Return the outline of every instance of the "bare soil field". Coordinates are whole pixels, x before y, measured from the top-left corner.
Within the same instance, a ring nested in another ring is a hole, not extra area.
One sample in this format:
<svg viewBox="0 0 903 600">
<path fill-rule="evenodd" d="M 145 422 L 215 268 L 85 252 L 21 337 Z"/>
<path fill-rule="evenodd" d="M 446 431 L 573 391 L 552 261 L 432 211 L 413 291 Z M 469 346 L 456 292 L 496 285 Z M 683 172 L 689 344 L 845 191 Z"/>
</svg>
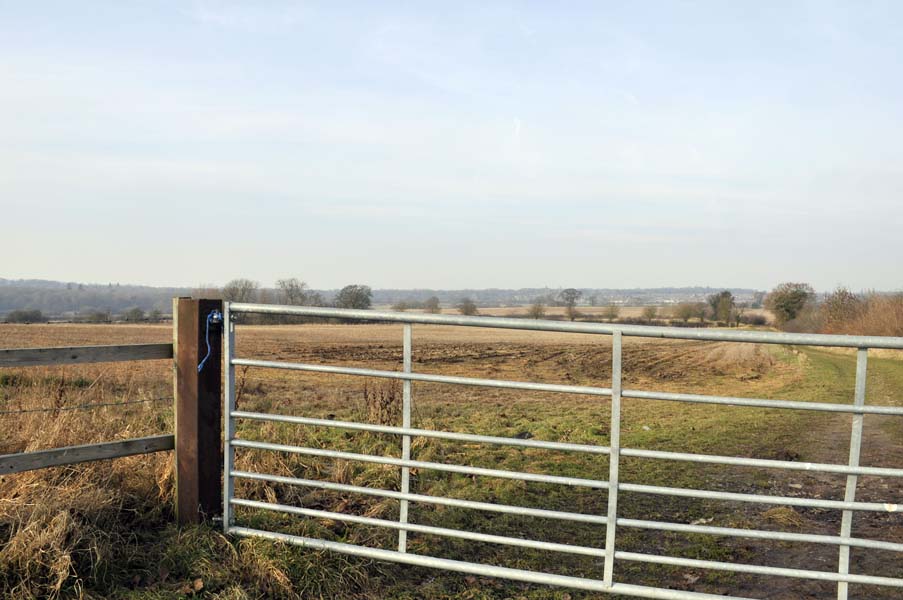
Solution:
<svg viewBox="0 0 903 600">
<path fill-rule="evenodd" d="M 156 455 L 0 477 L 0 595 L 12 598 L 71 597 L 100 598 L 493 598 L 595 598 L 599 595 L 371 562 L 253 540 L 228 540 L 207 526 L 180 530 L 171 524 L 171 456 Z M 172 396 L 169 361 L 1 370 L 0 411 L 52 408 L 50 413 L 0 414 L 0 451 L 8 452 L 171 431 L 171 407 L 164 399 Z M 752 345 L 625 339 L 623 360 L 625 388 L 848 403 L 852 396 L 855 362 L 849 353 Z M 621 443 L 627 447 L 806 461 L 846 463 L 850 416 L 624 399 Z M 611 376 L 610 337 L 414 325 L 414 371 L 529 381 L 607 386 Z M 608 444 L 609 408 L 606 398 L 417 383 L 413 385 L 415 427 L 602 445 Z M 400 422 L 399 384 L 346 376 L 241 368 L 236 373 L 240 409 L 346 420 Z M 238 356 L 388 369 L 401 369 L 401 325 L 238 326 Z M 621 481 L 678 487 L 842 500 L 845 476 L 621 458 Z M 841 514 L 837 511 L 622 493 L 621 517 L 838 535 Z M 837 570 L 837 547 L 618 528 L 619 550 L 830 571 Z M 603 515 L 608 501 L 604 491 L 413 470 L 412 492 Z M 615 576 L 618 581 L 768 599 L 830 598 L 837 592 L 831 583 L 618 562 Z M 414 439 L 413 459 L 607 480 L 609 462 L 602 456 Z M 415 504 L 409 516 L 413 522 L 600 548 L 605 527 Z M 417 553 L 589 577 L 601 577 L 601 559 L 527 550 L 411 534 L 408 548 Z M 398 490 L 398 468 L 248 450 L 238 452 L 239 469 Z M 170 326 L 0 325 L 0 348 L 169 341 Z M 241 420 L 238 437 L 398 457 L 400 441 L 387 435 Z M 240 497 L 396 520 L 397 501 L 242 480 L 237 488 Z M 238 514 L 240 524 L 392 549 L 396 534 L 373 527 L 242 509 Z M 862 464 L 899 467 L 903 462 L 903 428 L 898 420 L 866 417 Z M 901 404 L 903 362 L 891 356 L 870 359 L 868 404 Z M 903 516 L 898 513 L 856 513 L 854 536 L 903 542 Z M 903 571 L 903 558 L 893 553 L 854 549 L 851 572 L 895 576 Z M 856 499 L 887 502 L 903 499 L 899 480 L 863 476 Z M 126 409 L 64 410 L 91 401 L 149 399 Z M 895 589 L 851 585 L 851 598 L 899 598 Z"/>
</svg>

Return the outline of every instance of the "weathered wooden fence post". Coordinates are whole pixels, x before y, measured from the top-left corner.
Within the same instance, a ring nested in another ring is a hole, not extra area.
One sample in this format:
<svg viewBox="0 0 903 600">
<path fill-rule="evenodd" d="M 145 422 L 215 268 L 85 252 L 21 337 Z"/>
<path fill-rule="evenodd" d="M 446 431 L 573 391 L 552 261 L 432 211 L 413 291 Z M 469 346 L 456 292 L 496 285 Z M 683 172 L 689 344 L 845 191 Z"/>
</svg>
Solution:
<svg viewBox="0 0 903 600">
<path fill-rule="evenodd" d="M 208 316 L 214 311 L 222 312 L 222 300 L 175 298 L 173 302 L 175 425 L 175 507 L 178 524 L 182 525 L 200 522 L 222 513 L 222 489 L 221 484 L 222 462 L 221 418 L 222 364 L 222 322 L 210 323 L 208 339 Z M 209 339 L 210 355 L 199 373 L 198 366 L 207 355 Z"/>
</svg>

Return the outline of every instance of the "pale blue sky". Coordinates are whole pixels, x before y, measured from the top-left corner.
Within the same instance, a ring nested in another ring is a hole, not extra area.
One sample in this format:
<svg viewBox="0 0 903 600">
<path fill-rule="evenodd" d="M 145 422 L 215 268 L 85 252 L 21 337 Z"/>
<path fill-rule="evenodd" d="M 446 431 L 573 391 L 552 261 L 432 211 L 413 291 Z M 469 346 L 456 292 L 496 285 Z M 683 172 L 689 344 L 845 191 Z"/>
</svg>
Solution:
<svg viewBox="0 0 903 600">
<path fill-rule="evenodd" d="M 702 284 L 767 288 L 782 280 L 805 280 L 824 290 L 841 283 L 856 288 L 903 288 L 903 2 L 571 2 L 335 3 L 281 2 L 0 2 L 0 277 L 188 285 L 246 276 L 270 285 L 277 277 L 298 276 L 323 289 L 357 281 L 379 287 L 661 286 Z"/>
</svg>

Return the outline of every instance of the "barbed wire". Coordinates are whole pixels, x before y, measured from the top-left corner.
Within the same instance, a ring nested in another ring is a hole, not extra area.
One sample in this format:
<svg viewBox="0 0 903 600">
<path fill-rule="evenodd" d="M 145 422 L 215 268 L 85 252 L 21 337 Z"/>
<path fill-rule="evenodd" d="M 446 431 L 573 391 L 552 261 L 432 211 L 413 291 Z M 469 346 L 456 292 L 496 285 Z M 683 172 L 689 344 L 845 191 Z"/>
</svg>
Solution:
<svg viewBox="0 0 903 600">
<path fill-rule="evenodd" d="M 9 410 L 0 411 L 0 416 L 6 416 L 30 413 L 36 413 L 57 412 L 79 410 L 89 410 L 103 407 L 122 406 L 146 403 L 155 402 L 172 402 L 173 398 L 151 398 L 147 399 L 124 401 L 100 403 L 94 403 L 71 406 L 29 409 Z"/>
</svg>

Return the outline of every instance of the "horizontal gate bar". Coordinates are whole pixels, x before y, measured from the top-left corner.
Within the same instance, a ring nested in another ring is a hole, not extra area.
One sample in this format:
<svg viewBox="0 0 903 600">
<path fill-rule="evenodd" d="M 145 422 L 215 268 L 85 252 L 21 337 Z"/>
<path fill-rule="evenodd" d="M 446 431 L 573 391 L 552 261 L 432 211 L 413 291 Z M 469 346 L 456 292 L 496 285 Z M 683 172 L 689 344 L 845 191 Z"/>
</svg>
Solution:
<svg viewBox="0 0 903 600">
<path fill-rule="evenodd" d="M 322 518 L 420 533 L 424 534 L 465 539 L 474 541 L 588 556 L 605 557 L 604 549 L 518 538 L 409 523 L 405 523 L 355 515 L 242 499 L 232 499 L 233 505 L 294 514 L 316 518 Z"/>
<path fill-rule="evenodd" d="M 619 483 L 619 489 L 623 491 L 680 497 L 744 502 L 796 506 L 842 510 L 853 510 L 879 512 L 896 512 L 901 509 L 901 505 L 897 503 L 852 502 L 807 498 L 777 496 L 679 488 L 627 483 Z"/>
<path fill-rule="evenodd" d="M 236 447 L 300 454 L 304 455 L 410 467 L 535 482 L 568 485 L 601 489 L 607 489 L 607 481 L 508 471 L 439 463 L 416 461 L 346 452 L 311 448 L 246 440 L 233 440 L 232 445 Z M 618 483 L 621 491 L 682 497 L 822 508 L 882 512 L 897 512 L 901 506 L 893 503 L 850 502 L 807 498 L 776 496 L 690 489 L 627 483 Z"/>
<path fill-rule="evenodd" d="M 481 502 L 417 494 L 406 494 L 394 491 L 314 480 L 239 471 L 232 471 L 231 476 L 238 478 L 249 479 L 309 487 L 424 503 L 446 505 L 470 509 L 555 519 L 604 525 L 608 522 L 606 516 L 600 516 L 486 503 Z M 844 545 L 882 550 L 903 552 L 903 544 L 869 539 L 763 530 L 731 528 L 713 526 L 618 518 L 617 525 L 622 527 L 759 539 L 832 545 Z"/>
<path fill-rule="evenodd" d="M 101 443 L 74 446 L 0 456 L 0 474 L 10 474 L 51 467 L 68 465 L 170 450 L 174 449 L 174 435 L 168 434 Z"/>
<path fill-rule="evenodd" d="M 459 473 L 535 482 L 568 485 L 601 489 L 606 489 L 608 485 L 606 481 L 528 473 L 457 465 L 391 458 L 338 451 L 310 448 L 237 439 L 232 441 L 232 446 L 239 447 L 272 451 L 295 453 L 304 455 L 374 463 Z"/>
<path fill-rule="evenodd" d="M 829 463 L 822 463 L 802 462 L 715 455 L 709 455 L 638 449 L 622 449 L 620 455 L 641 458 L 658 459 L 698 463 L 771 468 L 812 472 L 877 476 L 903 477 L 903 469 L 879 467 L 853 467 Z"/>
<path fill-rule="evenodd" d="M 239 471 L 231 471 L 233 477 L 308 487 L 387 498 L 492 512 L 522 516 L 528 516 L 599 525 L 605 525 L 608 519 L 603 516 L 499 504 L 460 499 L 401 492 L 314 480 Z"/>
<path fill-rule="evenodd" d="M 346 429 L 398 435 L 405 435 L 501 445 L 598 454 L 610 454 L 610 447 L 603 446 L 490 436 L 433 430 L 378 425 L 363 423 L 244 411 L 233 411 L 230 416 L 237 418 Z M 848 465 L 774 460 L 649 450 L 622 448 L 620 452 L 622 456 L 714 464 L 771 468 L 829 473 L 903 477 L 903 469 L 876 467 L 852 467 Z"/>
<path fill-rule="evenodd" d="M 257 537 L 296 545 L 309 548 L 327 550 L 360 557 L 490 577 L 494 577 L 530 583 L 559 586 L 598 592 L 659 600 L 754 600 L 744 597 L 718 595 L 648 587 L 629 584 L 616 583 L 607 587 L 601 580 L 597 580 L 474 563 L 373 548 L 242 527 L 229 527 L 227 533 L 244 537 Z"/>
<path fill-rule="evenodd" d="M 331 519 L 398 530 L 398 529 L 446 537 L 454 537 L 476 541 L 575 554 L 602 557 L 605 549 L 538 541 L 414 524 L 403 524 L 398 522 L 341 513 L 242 499 L 234 499 L 230 502 L 235 505 L 312 517 Z M 625 560 L 756 574 L 809 579 L 899 587 L 903 587 L 903 579 L 864 575 L 860 575 L 746 564 L 617 551 L 614 558 Z"/>
<path fill-rule="evenodd" d="M 412 323 L 540 331 L 610 335 L 619 330 L 624 336 L 671 339 L 799 345 L 834 347 L 903 349 L 903 338 L 897 337 L 785 333 L 756 331 L 731 331 L 652 326 L 602 324 L 499 317 L 478 317 L 327 308 L 245 303 L 230 303 L 230 311 L 237 313 L 277 314 L 384 322 Z"/>
<path fill-rule="evenodd" d="M 236 358 L 231 361 L 232 365 L 380 378 L 460 385 L 600 396 L 611 396 L 611 389 L 599 387 L 541 383 L 405 372 L 304 363 Z M 622 397 L 642 399 L 781 409 L 867 414 L 903 415 L 903 407 L 883 406 L 858 406 L 840 404 L 704 395 L 635 390 L 622 390 Z"/>
<path fill-rule="evenodd" d="M 609 447 L 526 439 L 510 438 L 434 430 L 376 425 L 368 423 L 361 423 L 272 414 L 241 411 L 233 411 L 232 416 L 236 418 L 281 422 L 296 424 L 331 427 L 380 433 L 421 437 L 427 437 L 460 441 L 485 443 L 533 448 L 580 452 L 598 454 L 609 454 Z"/>
<path fill-rule="evenodd" d="M 610 396 L 612 391 L 608 388 L 557 384 L 553 384 L 489 379 L 393 371 L 326 365 L 235 358 L 231 361 L 233 365 L 338 374 L 450 384 L 459 385 L 553 392 L 600 396 Z"/>
<path fill-rule="evenodd" d="M 628 398 L 710 404 L 797 410 L 862 414 L 903 415 L 903 407 L 887 406 L 854 406 L 850 404 L 842 404 L 798 401 L 758 399 L 750 398 L 664 392 L 636 390 L 624 390 L 621 395 Z"/>
<path fill-rule="evenodd" d="M 903 552 L 903 543 L 898 543 L 860 538 L 856 538 L 764 530 L 732 528 L 713 526 L 618 518 L 617 525 L 623 527 L 724 536 L 794 542 L 823 544 L 828 545 L 843 545 L 898 552 Z"/>
<path fill-rule="evenodd" d="M 903 579 L 867 575 L 841 574 L 834 572 L 829 572 L 736 563 L 695 559 L 619 551 L 615 553 L 618 559 L 658 564 L 737 572 L 826 581 L 855 583 L 895 587 L 903 587 Z"/>
</svg>

